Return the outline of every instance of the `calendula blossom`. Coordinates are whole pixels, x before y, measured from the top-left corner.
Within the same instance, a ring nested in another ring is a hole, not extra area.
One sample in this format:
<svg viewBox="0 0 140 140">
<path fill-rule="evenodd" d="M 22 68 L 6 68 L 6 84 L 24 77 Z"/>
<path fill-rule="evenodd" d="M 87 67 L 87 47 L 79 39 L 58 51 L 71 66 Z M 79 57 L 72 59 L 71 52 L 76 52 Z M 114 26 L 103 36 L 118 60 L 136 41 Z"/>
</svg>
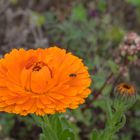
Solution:
<svg viewBox="0 0 140 140">
<path fill-rule="evenodd" d="M 65 112 L 67 108 L 72 109 L 77 108 L 79 104 L 83 103 L 85 98 L 91 93 L 89 88 L 91 81 L 91 79 L 86 67 L 83 63 L 81 59 L 75 56 L 70 53 L 66 53 L 66 50 L 55 47 L 50 47 L 52 48 L 42 49 L 40 48 L 36 50 L 13 49 L 12 51 L 4 56 L 4 58 L 0 59 L 0 111 L 19 114 L 22 115 L 26 115 L 32 113 L 39 115 L 52 114 L 59 112 Z"/>
<path fill-rule="evenodd" d="M 119 84 L 116 88 L 116 92 L 121 95 L 128 96 L 132 96 L 136 94 L 136 91 L 135 87 L 129 84 L 125 83 L 123 83 Z"/>
</svg>

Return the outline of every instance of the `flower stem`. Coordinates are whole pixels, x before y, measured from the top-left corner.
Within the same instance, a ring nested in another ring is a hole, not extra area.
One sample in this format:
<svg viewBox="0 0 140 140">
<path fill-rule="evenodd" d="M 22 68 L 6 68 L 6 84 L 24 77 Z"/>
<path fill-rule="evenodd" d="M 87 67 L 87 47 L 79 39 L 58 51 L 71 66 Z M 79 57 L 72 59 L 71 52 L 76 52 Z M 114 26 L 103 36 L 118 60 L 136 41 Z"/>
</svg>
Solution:
<svg viewBox="0 0 140 140">
<path fill-rule="evenodd" d="M 107 140 L 112 140 L 113 135 L 117 132 L 124 126 L 126 121 L 125 114 L 124 114 L 126 110 L 125 110 L 123 105 L 121 103 L 120 106 L 118 106 L 116 110 L 114 110 L 112 109 L 110 104 L 108 102 L 106 103 L 107 113 L 107 123 L 105 129 L 99 136 L 98 140 L 102 140 L 100 139 Z"/>
<path fill-rule="evenodd" d="M 53 129 L 51 124 L 50 121 L 49 116 L 46 115 L 42 117 L 34 115 L 33 116 L 34 120 L 36 121 L 38 126 L 42 128 L 42 134 L 40 136 L 40 140 L 58 140 L 58 139 L 57 135 Z"/>
</svg>

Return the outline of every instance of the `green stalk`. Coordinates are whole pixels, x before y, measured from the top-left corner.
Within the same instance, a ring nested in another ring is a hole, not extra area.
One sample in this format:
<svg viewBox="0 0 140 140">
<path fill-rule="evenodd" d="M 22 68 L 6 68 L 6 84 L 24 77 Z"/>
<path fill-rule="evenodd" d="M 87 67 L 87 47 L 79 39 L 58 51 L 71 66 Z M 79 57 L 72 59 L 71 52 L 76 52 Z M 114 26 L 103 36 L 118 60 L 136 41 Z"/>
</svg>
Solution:
<svg viewBox="0 0 140 140">
<path fill-rule="evenodd" d="M 126 110 L 125 111 L 125 106 L 122 104 L 118 104 L 117 102 L 117 105 L 114 109 L 116 110 L 112 110 L 111 105 L 108 101 L 106 104 L 107 112 L 107 123 L 104 131 L 99 135 L 98 140 L 104 139 L 102 140 L 112 140 L 113 135 L 117 132 L 124 126 L 126 121 L 125 114 L 124 114 Z"/>
<path fill-rule="evenodd" d="M 42 128 L 42 134 L 40 136 L 40 140 L 58 140 L 58 139 L 57 135 L 53 129 L 48 116 L 46 115 L 42 117 L 40 116 L 33 115 L 33 117 L 36 122 L 38 126 Z"/>
</svg>

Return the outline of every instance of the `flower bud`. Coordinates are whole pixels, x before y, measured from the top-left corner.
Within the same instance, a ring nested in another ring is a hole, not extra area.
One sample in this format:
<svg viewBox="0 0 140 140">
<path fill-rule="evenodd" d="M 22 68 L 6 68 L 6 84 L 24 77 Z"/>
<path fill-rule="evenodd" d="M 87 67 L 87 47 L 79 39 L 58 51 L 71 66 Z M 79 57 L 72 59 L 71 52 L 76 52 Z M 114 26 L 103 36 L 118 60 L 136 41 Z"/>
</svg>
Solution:
<svg viewBox="0 0 140 140">
<path fill-rule="evenodd" d="M 124 83 L 120 83 L 122 84 L 117 85 L 114 92 L 115 96 L 115 98 L 114 107 L 117 108 L 119 107 L 120 108 L 124 107 L 124 111 L 125 110 L 129 108 L 135 103 L 136 99 L 136 90 L 134 86 L 130 84 Z"/>
</svg>

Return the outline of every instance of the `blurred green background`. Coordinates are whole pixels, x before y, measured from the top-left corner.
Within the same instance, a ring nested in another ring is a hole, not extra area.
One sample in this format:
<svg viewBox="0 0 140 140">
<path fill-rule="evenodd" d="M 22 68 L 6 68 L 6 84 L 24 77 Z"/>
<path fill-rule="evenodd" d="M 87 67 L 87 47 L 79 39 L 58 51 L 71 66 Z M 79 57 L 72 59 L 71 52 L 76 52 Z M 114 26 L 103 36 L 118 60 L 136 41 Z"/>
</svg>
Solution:
<svg viewBox="0 0 140 140">
<path fill-rule="evenodd" d="M 62 48 L 64 48 L 83 59 L 84 63 L 89 67 L 89 71 L 94 81 L 90 88 L 96 91 L 100 91 L 106 81 L 108 82 L 108 83 L 102 91 L 102 95 L 93 102 L 88 108 L 84 109 L 89 100 L 95 95 L 91 94 L 86 103 L 76 110 L 67 112 L 64 116 L 70 121 L 73 129 L 77 135 L 76 140 L 89 140 L 94 129 L 99 130 L 103 129 L 105 126 L 106 117 L 104 103 L 104 99 L 112 90 L 119 81 L 127 81 L 136 85 L 138 92 L 140 83 L 139 77 L 140 73 L 140 66 L 128 66 L 128 70 L 127 76 L 122 77 L 116 81 L 118 75 L 119 67 L 115 62 L 114 57 L 115 53 L 125 34 L 132 31 L 139 33 L 140 31 L 140 0 L 0 0 L 0 55 L 2 56 L 13 48 L 23 48 L 27 49 L 40 47 L 45 48 L 56 45 Z M 0 140 L 38 140 L 39 134 L 41 132 L 40 128 L 36 126 L 30 116 L 24 117 L 12 114 L 1 113 L 0 114 Z M 138 100 L 132 109 L 127 112 L 127 122 L 125 126 L 112 140 L 140 140 L 140 100 L 138 96 Z M 109 81 L 106 80 L 111 73 Z"/>
</svg>

